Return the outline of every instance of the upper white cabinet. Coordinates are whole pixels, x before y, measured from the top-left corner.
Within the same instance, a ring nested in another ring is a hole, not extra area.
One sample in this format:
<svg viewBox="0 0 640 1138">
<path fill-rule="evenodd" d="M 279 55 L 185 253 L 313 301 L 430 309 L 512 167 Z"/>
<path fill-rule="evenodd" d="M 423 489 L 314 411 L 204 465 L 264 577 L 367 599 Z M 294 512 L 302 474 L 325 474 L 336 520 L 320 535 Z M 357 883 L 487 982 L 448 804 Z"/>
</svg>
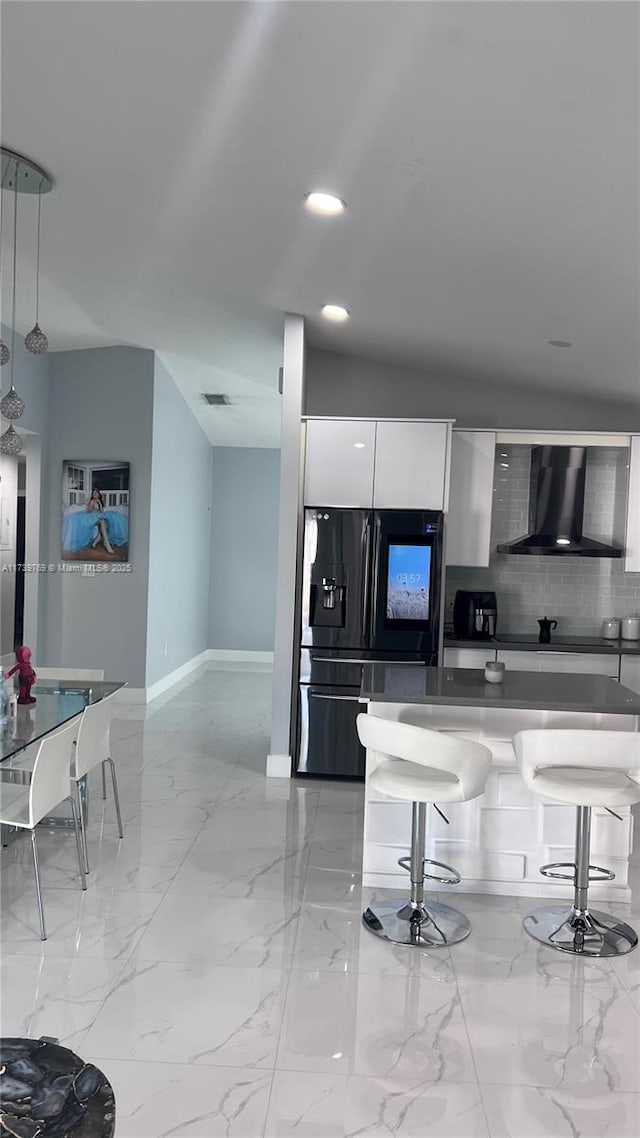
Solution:
<svg viewBox="0 0 640 1138">
<path fill-rule="evenodd" d="M 304 501 L 306 505 L 317 506 L 444 510 L 448 476 L 450 424 L 443 422 L 308 419 L 306 427 L 306 447 Z"/>
<path fill-rule="evenodd" d="M 377 508 L 398 508 L 432 510 L 444 510 L 447 483 L 450 425 L 444 422 L 396 421 L 378 421 L 377 426 L 373 505 Z"/>
<path fill-rule="evenodd" d="M 640 572 L 640 435 L 634 435 L 631 439 L 626 533 L 624 568 L 625 572 Z"/>
<path fill-rule="evenodd" d="M 373 498 L 375 440 L 376 426 L 375 421 L 341 420 L 308 420 L 306 430 L 306 451 L 304 501 L 306 505 L 342 507 L 371 507 Z"/>
<path fill-rule="evenodd" d="M 447 518 L 446 565 L 484 567 L 490 564 L 490 542 L 496 436 L 494 432 L 474 431 L 466 432 L 453 429 L 452 436 L 449 507 Z"/>
</svg>

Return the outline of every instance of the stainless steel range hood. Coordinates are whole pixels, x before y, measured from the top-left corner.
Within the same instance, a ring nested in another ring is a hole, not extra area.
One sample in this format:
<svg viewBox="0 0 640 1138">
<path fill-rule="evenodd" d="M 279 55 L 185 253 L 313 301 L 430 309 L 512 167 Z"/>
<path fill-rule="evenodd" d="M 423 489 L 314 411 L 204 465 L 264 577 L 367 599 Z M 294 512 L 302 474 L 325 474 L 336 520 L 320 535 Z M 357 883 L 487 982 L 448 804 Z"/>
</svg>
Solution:
<svg viewBox="0 0 640 1138">
<path fill-rule="evenodd" d="M 497 546 L 498 552 L 515 555 L 596 557 L 621 558 L 623 551 L 620 547 L 606 544 L 584 536 L 582 532 L 585 488 L 586 448 L 575 446 L 539 446 L 532 449 L 529 512 L 530 534 Z"/>
</svg>

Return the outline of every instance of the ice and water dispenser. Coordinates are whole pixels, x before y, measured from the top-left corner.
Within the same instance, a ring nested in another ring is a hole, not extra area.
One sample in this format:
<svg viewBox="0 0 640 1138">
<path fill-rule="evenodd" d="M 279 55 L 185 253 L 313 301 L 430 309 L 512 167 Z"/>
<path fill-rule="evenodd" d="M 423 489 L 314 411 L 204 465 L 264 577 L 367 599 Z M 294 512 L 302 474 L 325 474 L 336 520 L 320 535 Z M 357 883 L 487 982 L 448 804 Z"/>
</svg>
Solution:
<svg viewBox="0 0 640 1138">
<path fill-rule="evenodd" d="M 311 582 L 310 597 L 309 622 L 311 627 L 323 627 L 344 628 L 346 613 L 346 585 L 343 583 L 346 575 L 343 566 L 334 565 L 320 566 L 315 565 L 313 569 Z"/>
</svg>

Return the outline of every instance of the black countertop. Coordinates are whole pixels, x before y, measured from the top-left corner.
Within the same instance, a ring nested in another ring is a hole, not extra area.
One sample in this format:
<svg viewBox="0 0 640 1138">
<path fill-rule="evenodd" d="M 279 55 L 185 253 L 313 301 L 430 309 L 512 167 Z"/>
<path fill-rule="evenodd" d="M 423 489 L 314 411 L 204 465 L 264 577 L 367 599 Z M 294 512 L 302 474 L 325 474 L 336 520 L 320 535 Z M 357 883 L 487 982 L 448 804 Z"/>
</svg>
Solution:
<svg viewBox="0 0 640 1138">
<path fill-rule="evenodd" d="M 591 653 L 640 655 L 640 640 L 608 639 L 597 637 L 552 635 L 552 640 L 548 643 L 541 643 L 536 634 L 500 634 L 492 639 L 484 640 L 458 638 L 452 635 L 444 635 L 444 647 L 484 649 L 489 645 L 497 649 L 501 648 L 512 651 L 529 651 Z"/>
<path fill-rule="evenodd" d="M 388 664 L 368 664 L 364 666 L 361 690 L 362 701 L 455 706 L 500 707 L 513 709 L 635 715 L 640 717 L 640 696 L 614 680 L 604 676 L 512 671 L 507 671 L 501 684 L 487 683 L 481 669 L 417 667 Z"/>
</svg>

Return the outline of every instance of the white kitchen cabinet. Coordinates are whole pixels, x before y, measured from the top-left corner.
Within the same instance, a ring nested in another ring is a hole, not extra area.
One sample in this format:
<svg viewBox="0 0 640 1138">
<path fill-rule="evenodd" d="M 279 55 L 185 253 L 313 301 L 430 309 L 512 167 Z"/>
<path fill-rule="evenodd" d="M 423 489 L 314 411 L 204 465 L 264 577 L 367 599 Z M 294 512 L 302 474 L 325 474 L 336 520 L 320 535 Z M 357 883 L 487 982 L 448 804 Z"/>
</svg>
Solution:
<svg viewBox="0 0 640 1138">
<path fill-rule="evenodd" d="M 603 675 L 618 679 L 620 657 L 616 654 L 582 653 L 551 651 L 547 650 L 507 651 L 498 648 L 497 659 L 505 663 L 507 670 L 556 672 Z"/>
<path fill-rule="evenodd" d="M 306 426 L 306 451 L 304 493 L 304 505 L 363 508 L 371 507 L 373 500 L 374 468 L 376 421 L 309 419 Z"/>
<path fill-rule="evenodd" d="M 640 693 L 640 655 L 621 655 L 620 680 L 622 684 L 633 691 Z"/>
<path fill-rule="evenodd" d="M 494 645 L 488 643 L 484 648 L 457 648 L 445 647 L 443 654 L 443 667 L 462 668 L 483 669 L 487 661 L 496 659 L 496 650 Z"/>
<path fill-rule="evenodd" d="M 447 516 L 446 565 L 482 567 L 488 566 L 490 562 L 490 542 L 496 437 L 495 432 L 473 431 L 461 431 L 453 429 L 452 434 L 449 506 Z"/>
<path fill-rule="evenodd" d="M 377 425 L 373 503 L 375 508 L 442 510 L 446 508 L 445 498 L 448 487 L 448 465 L 450 453 L 451 424 L 444 422 L 396 421 L 379 421 Z"/>
<path fill-rule="evenodd" d="M 625 550 L 624 571 L 640 573 L 640 435 L 635 435 L 631 437 L 630 455 Z"/>
</svg>

